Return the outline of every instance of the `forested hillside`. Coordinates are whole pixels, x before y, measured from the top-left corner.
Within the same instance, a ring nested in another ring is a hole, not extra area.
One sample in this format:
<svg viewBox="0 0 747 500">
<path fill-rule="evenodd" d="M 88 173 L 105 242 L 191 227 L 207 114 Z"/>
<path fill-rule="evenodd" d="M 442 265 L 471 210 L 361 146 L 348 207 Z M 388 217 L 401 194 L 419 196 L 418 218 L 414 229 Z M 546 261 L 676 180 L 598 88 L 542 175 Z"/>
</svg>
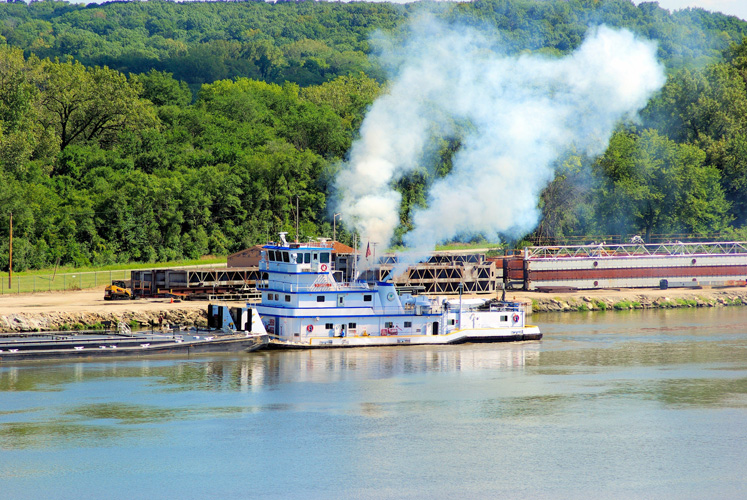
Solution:
<svg viewBox="0 0 747 500">
<path fill-rule="evenodd" d="M 481 0 L 465 3 L 421 3 L 399 4 L 358 2 L 338 3 L 312 1 L 267 3 L 263 1 L 183 3 L 155 0 L 82 5 L 46 0 L 29 3 L 15 2 L 0 4 L 0 33 L 8 45 L 23 49 L 26 56 L 33 54 L 41 58 L 71 56 L 86 65 L 104 65 L 125 73 L 143 73 L 153 69 L 170 72 L 177 78 L 193 86 L 236 77 L 245 77 L 274 83 L 295 82 L 302 86 L 321 83 L 342 75 L 363 71 L 379 80 L 384 77 L 367 57 L 376 44 L 369 39 L 377 30 L 392 31 L 403 29 L 407 20 L 427 7 L 445 19 L 467 18 L 470 24 L 484 24 L 499 32 L 499 39 L 512 51 L 541 51 L 551 54 L 567 53 L 578 46 L 589 26 L 603 23 L 613 27 L 624 27 L 660 43 L 659 57 L 670 67 L 695 66 L 717 59 L 730 42 L 738 42 L 747 32 L 747 26 L 736 18 L 694 9 L 670 14 L 653 3 L 645 3 L 637 7 L 629 0 Z"/>
<path fill-rule="evenodd" d="M 14 213 L 14 269 L 46 267 L 57 262 L 79 264 L 161 260 L 233 252 L 295 226 L 295 207 L 298 202 L 302 237 L 331 236 L 331 215 L 327 210 L 331 179 L 352 144 L 367 108 L 386 88 L 386 74 L 375 58 L 379 30 L 397 36 L 407 30 L 407 20 L 426 7 L 441 19 L 491 27 L 499 46 L 511 53 L 541 53 L 551 57 L 569 53 L 581 43 L 589 26 L 601 24 L 627 28 L 659 43 L 659 56 L 670 72 L 667 84 L 643 112 L 644 122 L 622 124 L 602 158 L 569 155 L 557 168 L 557 178 L 543 194 L 540 204 L 544 218 L 534 236 L 549 241 L 580 234 L 729 233 L 738 236 L 747 219 L 747 45 L 747 22 L 697 9 L 670 13 L 649 2 L 636 7 L 630 0 L 487 0 L 449 4 L 205 2 L 176 3 L 157 1 L 82 5 L 56 1 L 0 3 L 0 222 L 0 267 L 7 267 L 8 214 Z M 431 162 L 436 168 L 417 172 L 397 185 L 403 194 L 402 229 L 408 228 L 410 206 L 424 203 L 424 186 L 449 171 L 451 155 L 460 148 L 458 132 L 440 138 Z"/>
</svg>

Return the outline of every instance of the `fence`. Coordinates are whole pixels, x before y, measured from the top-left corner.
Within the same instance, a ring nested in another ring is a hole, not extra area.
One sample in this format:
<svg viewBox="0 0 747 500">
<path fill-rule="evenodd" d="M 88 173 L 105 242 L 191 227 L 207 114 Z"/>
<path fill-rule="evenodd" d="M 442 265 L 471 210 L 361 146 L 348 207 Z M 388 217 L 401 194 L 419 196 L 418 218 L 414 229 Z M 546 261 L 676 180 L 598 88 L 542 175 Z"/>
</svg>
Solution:
<svg viewBox="0 0 747 500">
<path fill-rule="evenodd" d="M 0 277 L 0 294 L 15 294 L 48 291 L 80 290 L 109 284 L 114 280 L 129 280 L 131 270 L 113 270 L 107 271 L 68 273 L 59 273 L 55 275 L 13 275 L 10 287 L 6 275 Z"/>
</svg>

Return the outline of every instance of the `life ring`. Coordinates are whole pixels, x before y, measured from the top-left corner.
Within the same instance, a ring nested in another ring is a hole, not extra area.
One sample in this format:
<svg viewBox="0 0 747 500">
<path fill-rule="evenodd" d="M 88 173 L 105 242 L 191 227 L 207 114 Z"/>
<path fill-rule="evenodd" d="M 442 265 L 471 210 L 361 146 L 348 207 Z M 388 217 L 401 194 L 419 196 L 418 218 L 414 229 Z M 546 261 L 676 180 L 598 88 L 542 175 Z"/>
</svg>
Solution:
<svg viewBox="0 0 747 500">
<path fill-rule="evenodd" d="M 520 318 L 521 317 L 517 314 L 514 314 L 512 317 L 514 323 L 515 323 L 519 322 Z"/>
<path fill-rule="evenodd" d="M 312 332 L 313 330 L 313 325 L 309 324 L 306 328 L 307 332 Z"/>
<path fill-rule="evenodd" d="M 326 264 L 321 264 L 320 269 L 322 272 L 326 272 L 328 267 Z"/>
</svg>

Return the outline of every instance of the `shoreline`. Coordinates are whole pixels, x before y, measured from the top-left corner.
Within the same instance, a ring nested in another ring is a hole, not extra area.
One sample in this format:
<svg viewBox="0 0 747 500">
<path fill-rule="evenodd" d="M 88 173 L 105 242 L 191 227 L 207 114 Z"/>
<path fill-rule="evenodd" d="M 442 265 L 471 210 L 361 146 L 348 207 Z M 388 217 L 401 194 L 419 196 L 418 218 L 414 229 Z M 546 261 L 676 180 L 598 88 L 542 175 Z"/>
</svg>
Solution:
<svg viewBox="0 0 747 500">
<path fill-rule="evenodd" d="M 747 305 L 747 287 L 704 287 L 695 289 L 674 288 L 666 289 L 624 289 L 586 290 L 573 292 L 551 293 L 518 291 L 515 293 L 507 292 L 506 296 L 531 305 L 532 313 L 582 312 L 593 311 L 647 309 L 664 309 L 702 307 L 719 307 Z"/>
<path fill-rule="evenodd" d="M 109 330 L 115 330 L 119 321 L 142 328 L 158 325 L 161 317 L 164 325 L 196 326 L 201 327 L 206 326 L 207 301 L 172 302 L 166 299 L 142 299 L 130 301 L 103 301 L 103 286 L 96 289 L 65 292 L 44 292 L 29 294 L 0 296 L 0 334 L 7 334 L 88 329 L 93 326 L 110 325 Z M 709 288 L 705 287 L 700 289 L 642 289 L 590 290 L 573 292 L 553 293 L 518 291 L 506 291 L 506 299 L 525 303 L 528 314 L 647 309 L 665 309 L 695 307 L 723 307 L 747 305 L 747 287 Z M 465 295 L 466 298 L 493 298 L 497 295 L 482 294 L 478 295 Z M 244 305 L 244 302 L 219 302 L 230 306 Z"/>
</svg>

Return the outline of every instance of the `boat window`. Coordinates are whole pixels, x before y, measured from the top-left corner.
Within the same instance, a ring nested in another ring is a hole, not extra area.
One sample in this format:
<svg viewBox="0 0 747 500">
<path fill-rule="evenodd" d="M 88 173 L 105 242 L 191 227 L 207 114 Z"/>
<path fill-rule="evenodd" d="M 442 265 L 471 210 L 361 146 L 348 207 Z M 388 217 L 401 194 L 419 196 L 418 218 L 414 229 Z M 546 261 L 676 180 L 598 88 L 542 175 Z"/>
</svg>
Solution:
<svg viewBox="0 0 747 500">
<path fill-rule="evenodd" d="M 326 323 L 325 325 L 325 329 L 326 329 L 330 330 L 334 328 L 334 325 L 331 323 Z"/>
<path fill-rule="evenodd" d="M 357 324 L 355 323 L 348 323 L 348 327 L 349 329 L 353 329 L 357 328 Z"/>
<path fill-rule="evenodd" d="M 372 295 L 364 295 L 363 298 L 364 302 L 371 302 L 372 300 Z"/>
<path fill-rule="evenodd" d="M 274 300 L 279 301 L 279 294 L 275 294 L 274 296 Z"/>
<path fill-rule="evenodd" d="M 285 300 L 286 302 L 290 302 L 291 300 L 291 296 L 289 295 L 285 295 Z"/>
<path fill-rule="evenodd" d="M 455 319 L 451 319 L 450 321 L 449 319 L 449 325 L 455 325 Z"/>
<path fill-rule="evenodd" d="M 406 328 L 410 328 L 412 327 L 412 323 L 409 321 L 405 321 L 404 323 L 404 327 Z"/>
<path fill-rule="evenodd" d="M 268 257 L 269 261 L 275 261 L 275 251 L 273 250 L 269 250 L 268 253 Z"/>
<path fill-rule="evenodd" d="M 323 263 L 329 263 L 330 261 L 330 254 L 327 252 L 324 252 L 320 253 L 320 262 Z"/>
<path fill-rule="evenodd" d="M 508 321 L 508 316 L 506 315 L 502 315 L 501 317 L 501 321 L 505 322 Z"/>
<path fill-rule="evenodd" d="M 281 251 L 282 255 L 283 262 L 288 263 L 290 262 L 289 257 L 289 253 L 287 252 L 282 252 Z"/>
<path fill-rule="evenodd" d="M 318 255 L 317 253 L 313 253 L 313 261 L 317 261 L 318 259 Z"/>
<path fill-rule="evenodd" d="M 325 302 L 325 297 L 323 296 L 317 296 L 317 302 Z"/>
<path fill-rule="evenodd" d="M 311 254 L 307 252 L 303 254 L 304 257 L 303 262 L 307 264 L 311 262 Z"/>
<path fill-rule="evenodd" d="M 385 328 L 392 328 L 393 326 L 393 322 L 385 322 L 384 324 Z"/>
</svg>

